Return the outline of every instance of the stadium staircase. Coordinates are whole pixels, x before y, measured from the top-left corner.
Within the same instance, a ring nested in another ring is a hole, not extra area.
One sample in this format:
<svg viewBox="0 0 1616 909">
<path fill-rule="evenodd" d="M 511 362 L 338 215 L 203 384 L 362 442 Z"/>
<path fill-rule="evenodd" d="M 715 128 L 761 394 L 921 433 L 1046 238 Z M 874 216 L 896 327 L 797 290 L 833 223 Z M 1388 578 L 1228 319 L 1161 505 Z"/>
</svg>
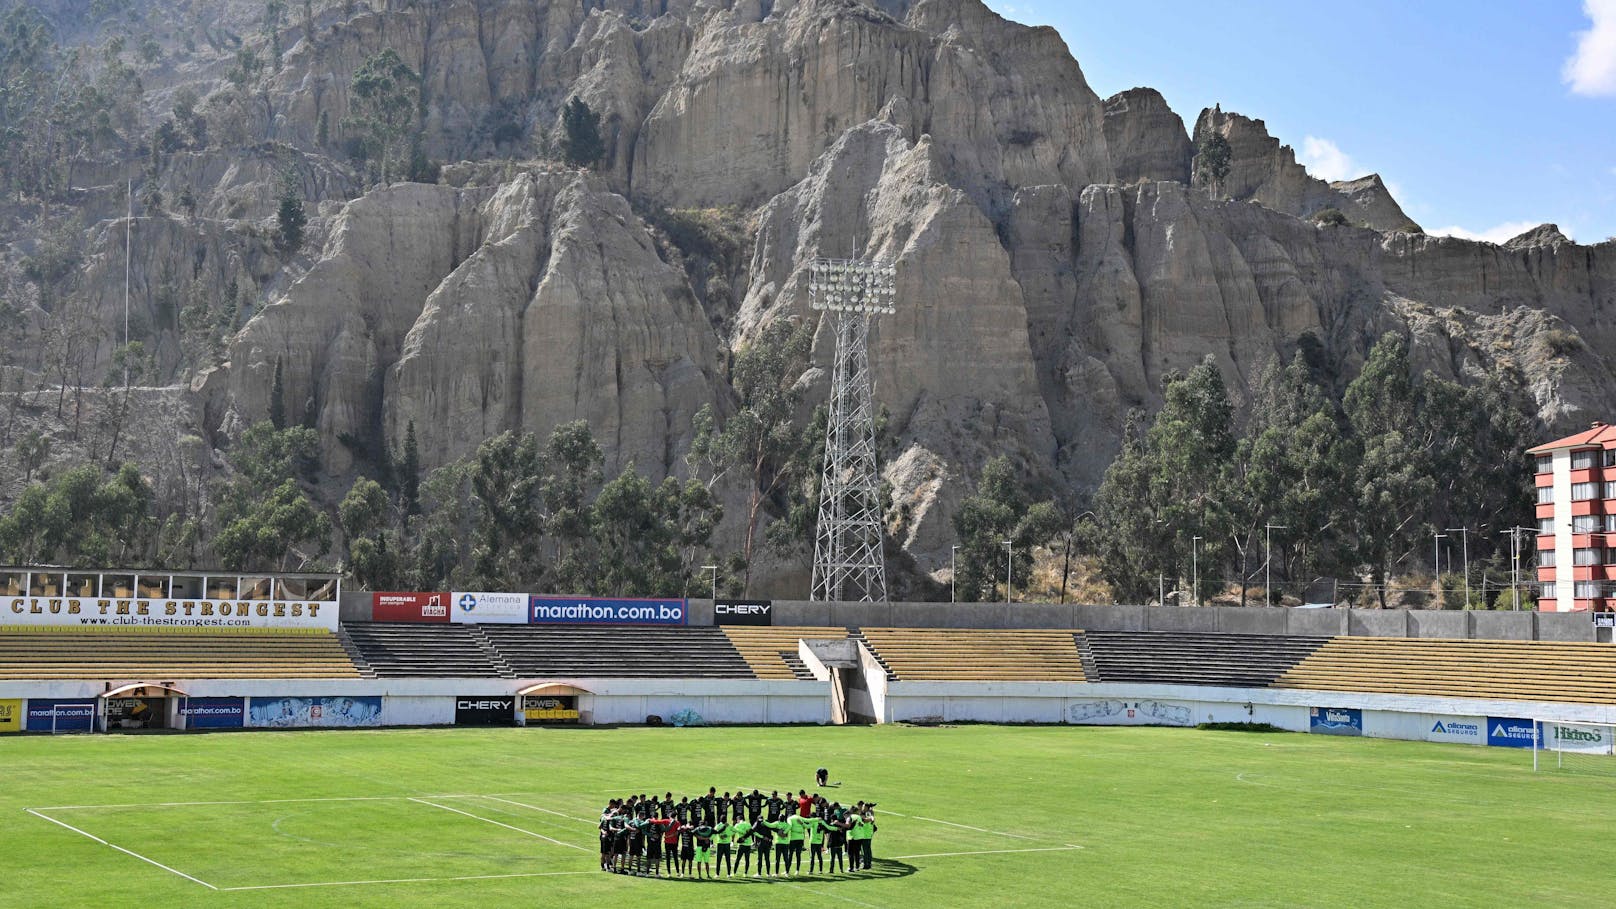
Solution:
<svg viewBox="0 0 1616 909">
<path fill-rule="evenodd" d="M 1079 644 L 1092 660 L 1091 681 L 1199 685 L 1229 687 L 1267 687 L 1330 639 L 1326 637 L 1287 636 L 1219 633 L 1157 632 L 1089 632 L 1079 635 Z"/>
<path fill-rule="evenodd" d="M 419 677 L 515 677 L 508 667 L 490 655 L 490 650 L 477 625 L 355 622 L 344 623 L 343 627 L 362 660 L 380 678 Z"/>
<path fill-rule="evenodd" d="M 1028 630 L 861 628 L 863 638 L 889 671 L 889 678 L 901 681 L 1086 681 L 1081 655 L 1071 630 Z"/>
<path fill-rule="evenodd" d="M 848 630 L 848 637 L 856 641 L 873 656 L 886 673 L 886 677 L 889 681 L 897 679 L 897 675 L 891 667 L 865 636 L 861 627 L 851 626 Z"/>
<path fill-rule="evenodd" d="M 798 642 L 802 639 L 845 639 L 850 635 L 846 627 L 776 626 L 721 626 L 725 635 L 759 679 L 792 679 L 810 681 L 815 679 L 798 655 Z"/>
<path fill-rule="evenodd" d="M 361 674 L 336 634 L 326 631 L 283 631 L 173 628 L 53 629 L 0 629 L 0 678 L 11 680 L 41 679 L 152 680 L 255 678 L 280 679 L 313 678 L 361 678 Z"/>
<path fill-rule="evenodd" d="M 713 678 L 752 679 L 758 676 L 719 626 L 478 625 L 518 678 L 564 677 L 631 678 Z"/>
<path fill-rule="evenodd" d="M 1616 704 L 1616 649 L 1608 644 L 1517 641 L 1334 637 L 1272 682 L 1274 687 L 1299 689 L 1600 704 Z"/>
<path fill-rule="evenodd" d="M 369 679 L 377 678 L 377 674 L 374 668 L 370 666 L 362 653 L 353 641 L 346 624 L 339 624 L 337 635 L 339 640 L 361 677 Z"/>
</svg>

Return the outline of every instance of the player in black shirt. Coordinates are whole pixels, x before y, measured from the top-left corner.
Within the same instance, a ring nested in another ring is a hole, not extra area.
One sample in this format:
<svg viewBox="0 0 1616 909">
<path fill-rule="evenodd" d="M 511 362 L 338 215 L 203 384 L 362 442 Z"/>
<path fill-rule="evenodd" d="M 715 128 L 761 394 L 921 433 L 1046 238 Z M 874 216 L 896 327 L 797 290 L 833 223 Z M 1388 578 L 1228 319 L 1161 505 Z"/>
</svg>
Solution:
<svg viewBox="0 0 1616 909">
<path fill-rule="evenodd" d="M 681 827 L 679 834 L 679 866 L 681 876 L 689 876 L 692 870 L 694 858 L 694 827 Z"/>
<path fill-rule="evenodd" d="M 773 874 L 773 846 L 775 831 L 759 822 L 753 825 L 752 831 L 754 850 L 757 858 L 758 876 Z"/>
<path fill-rule="evenodd" d="M 667 792 L 660 803 L 660 817 L 665 818 L 672 818 L 675 806 L 675 802 L 671 792 Z"/>
<path fill-rule="evenodd" d="M 715 807 L 717 824 L 722 825 L 727 824 L 729 820 L 729 809 L 731 802 L 730 792 L 726 791 L 715 800 Z"/>
<path fill-rule="evenodd" d="M 778 790 L 774 790 L 769 798 L 765 801 L 766 815 L 766 819 L 771 822 L 780 820 L 782 810 L 785 803 L 781 797 Z"/>
<path fill-rule="evenodd" d="M 755 825 L 761 817 L 762 806 L 764 799 L 760 792 L 755 788 L 750 794 L 745 797 L 745 801 L 747 808 L 747 817 L 748 821 Z"/>
<path fill-rule="evenodd" d="M 730 808 L 730 812 L 731 822 L 738 822 L 746 817 L 746 807 L 744 795 L 742 790 L 738 788 L 731 799 Z"/>
<path fill-rule="evenodd" d="M 673 817 L 683 826 L 689 823 L 692 806 L 687 797 L 682 797 L 673 810 Z"/>
</svg>

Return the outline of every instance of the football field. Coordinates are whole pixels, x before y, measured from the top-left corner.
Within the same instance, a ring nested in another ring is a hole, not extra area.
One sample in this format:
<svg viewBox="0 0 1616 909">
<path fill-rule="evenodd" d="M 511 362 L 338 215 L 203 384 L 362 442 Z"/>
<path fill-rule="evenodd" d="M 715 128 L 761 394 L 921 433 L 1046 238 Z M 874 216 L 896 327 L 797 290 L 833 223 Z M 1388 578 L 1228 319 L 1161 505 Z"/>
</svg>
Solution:
<svg viewBox="0 0 1616 909">
<path fill-rule="evenodd" d="M 1610 874 L 1603 847 L 1616 810 L 1616 778 L 1532 773 L 1530 751 L 1288 734 L 1141 728 L 960 726 L 956 728 L 444 729 L 0 739 L 0 907 L 611 907 L 671 900 L 698 906 L 861 907 L 1089 906 L 1104 907 L 1221 906 L 1259 907 L 1590 906 L 1608 899 Z M 835 800 L 878 802 L 874 870 L 851 875 L 703 882 L 633 878 L 599 872 L 595 819 L 608 797 L 636 792 L 809 788 L 815 767 L 829 767 Z"/>
</svg>

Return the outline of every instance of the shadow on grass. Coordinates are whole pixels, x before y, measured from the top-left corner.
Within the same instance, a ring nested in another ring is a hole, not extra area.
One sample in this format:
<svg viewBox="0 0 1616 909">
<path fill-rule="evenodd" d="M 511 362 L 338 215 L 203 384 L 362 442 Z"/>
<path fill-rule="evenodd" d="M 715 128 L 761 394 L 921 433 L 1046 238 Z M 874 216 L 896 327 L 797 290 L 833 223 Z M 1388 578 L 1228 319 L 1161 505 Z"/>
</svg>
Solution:
<svg viewBox="0 0 1616 909">
<path fill-rule="evenodd" d="M 801 883 L 830 884 L 862 880 L 903 878 L 916 874 L 917 867 L 897 860 L 874 858 L 872 869 L 846 873 L 816 873 L 791 876 L 771 875 L 704 878 L 686 877 L 662 877 L 661 880 L 675 884 L 732 885 L 761 885 L 783 883 Z"/>
</svg>

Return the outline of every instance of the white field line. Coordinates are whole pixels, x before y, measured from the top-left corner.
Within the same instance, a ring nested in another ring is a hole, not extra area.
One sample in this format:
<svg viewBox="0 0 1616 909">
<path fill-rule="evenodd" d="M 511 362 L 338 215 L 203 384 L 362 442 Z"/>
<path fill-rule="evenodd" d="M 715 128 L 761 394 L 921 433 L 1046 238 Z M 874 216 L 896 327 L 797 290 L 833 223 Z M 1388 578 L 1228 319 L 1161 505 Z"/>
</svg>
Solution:
<svg viewBox="0 0 1616 909">
<path fill-rule="evenodd" d="M 412 797 L 407 800 L 465 816 L 546 841 L 557 845 L 582 851 L 591 851 L 584 847 L 552 838 L 548 836 L 464 811 L 459 809 Z"/>
<path fill-rule="evenodd" d="M 37 809 L 43 811 L 134 808 L 153 808 L 207 806 L 272 804 L 317 802 L 393 801 L 410 800 L 409 796 L 384 796 L 382 797 L 329 797 L 252 800 L 175 802 L 48 806 Z M 456 795 L 429 795 L 424 798 L 467 798 L 478 796 Z"/>
<path fill-rule="evenodd" d="M 594 826 L 598 825 L 599 821 L 576 817 L 549 809 L 496 796 L 480 796 L 483 798 L 562 817 L 566 819 Z"/>
<path fill-rule="evenodd" d="M 591 871 L 566 871 L 562 872 L 520 873 L 465 876 L 434 878 L 388 879 L 328 882 L 315 882 L 216 888 L 223 892 L 229 892 L 319 887 L 442 882 L 501 879 L 590 874 L 599 873 Z"/>
<path fill-rule="evenodd" d="M 839 894 L 823 890 L 815 890 L 803 885 L 786 881 L 778 881 L 774 883 L 783 883 L 792 888 L 806 891 L 817 896 L 823 896 L 835 898 L 849 903 L 866 907 L 870 909 L 882 909 L 879 906 Z"/>
<path fill-rule="evenodd" d="M 219 890 L 216 886 L 147 857 L 115 844 L 59 820 L 47 816 L 34 809 L 23 809 L 28 813 L 79 834 L 101 844 L 203 886 L 211 890 Z"/>
<path fill-rule="evenodd" d="M 895 860 L 941 857 L 984 855 L 1062 851 L 1073 851 L 1085 848 L 1079 845 L 1066 844 L 1061 846 L 1051 847 L 995 850 L 986 850 L 903 855 L 890 857 Z"/>
<path fill-rule="evenodd" d="M 911 816 L 888 810 L 883 810 L 882 813 L 889 814 L 899 817 L 911 818 L 978 832 L 1019 839 L 1037 841 L 1041 838 L 1001 831 L 997 831 L 923 816 Z M 1042 838 L 1047 842 L 1049 838 Z"/>
</svg>

